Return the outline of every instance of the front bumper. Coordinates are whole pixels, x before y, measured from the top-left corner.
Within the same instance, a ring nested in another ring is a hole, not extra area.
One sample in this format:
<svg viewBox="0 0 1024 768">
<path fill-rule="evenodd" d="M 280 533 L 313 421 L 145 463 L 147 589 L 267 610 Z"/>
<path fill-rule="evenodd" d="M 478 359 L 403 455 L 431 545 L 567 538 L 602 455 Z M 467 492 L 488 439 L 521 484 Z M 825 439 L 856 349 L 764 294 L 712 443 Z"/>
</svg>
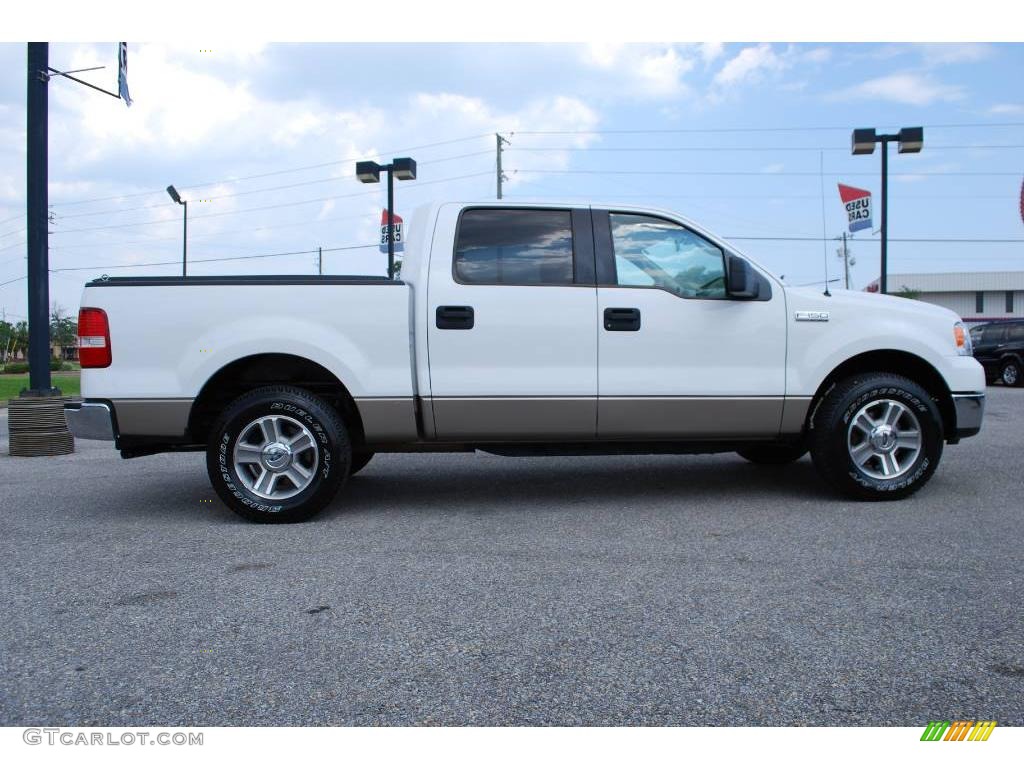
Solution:
<svg viewBox="0 0 1024 768">
<path fill-rule="evenodd" d="M 115 432 L 111 407 L 107 403 L 97 402 L 77 402 L 65 404 L 64 411 L 66 421 L 69 429 L 76 438 L 111 441 L 115 440 Z"/>
<path fill-rule="evenodd" d="M 956 423 L 955 438 L 959 439 L 976 435 L 980 430 L 984 414 L 985 398 L 985 393 L 952 394 L 955 409 Z"/>
</svg>

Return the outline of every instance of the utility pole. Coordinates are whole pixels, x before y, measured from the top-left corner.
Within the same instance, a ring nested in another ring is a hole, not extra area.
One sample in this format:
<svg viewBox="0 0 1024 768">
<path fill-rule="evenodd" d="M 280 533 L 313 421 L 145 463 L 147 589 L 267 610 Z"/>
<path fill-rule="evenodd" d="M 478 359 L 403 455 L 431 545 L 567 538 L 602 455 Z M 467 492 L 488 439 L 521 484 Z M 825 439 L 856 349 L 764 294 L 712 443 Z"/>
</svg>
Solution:
<svg viewBox="0 0 1024 768">
<path fill-rule="evenodd" d="M 318 275 L 322 275 L 322 246 L 318 246 Z"/>
<path fill-rule="evenodd" d="M 850 288 L 849 254 L 847 246 L 847 233 L 844 231 L 842 235 L 842 256 L 844 265 L 845 287 L 848 291 Z"/>
<path fill-rule="evenodd" d="M 497 132 L 496 135 L 496 191 L 497 199 L 500 200 L 503 198 L 503 190 L 502 185 L 507 179 L 503 172 L 502 161 L 503 145 L 506 144 L 510 145 L 510 141 Z"/>
</svg>

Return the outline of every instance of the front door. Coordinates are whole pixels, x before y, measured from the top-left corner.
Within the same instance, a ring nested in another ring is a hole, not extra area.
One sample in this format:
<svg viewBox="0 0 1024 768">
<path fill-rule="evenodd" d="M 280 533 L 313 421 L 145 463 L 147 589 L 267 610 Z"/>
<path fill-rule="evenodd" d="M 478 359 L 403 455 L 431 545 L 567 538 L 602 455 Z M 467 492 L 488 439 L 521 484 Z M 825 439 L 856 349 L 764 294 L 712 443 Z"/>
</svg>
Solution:
<svg viewBox="0 0 1024 768">
<path fill-rule="evenodd" d="M 528 207 L 464 207 L 451 205 L 442 207 L 433 239 L 428 290 L 428 333 L 431 406 L 437 439 L 458 441 L 593 440 L 596 433 L 597 360 L 596 297 L 590 211 Z"/>
<path fill-rule="evenodd" d="M 597 309 L 599 376 L 598 436 L 603 439 L 767 438 L 779 434 L 785 391 L 786 326 L 785 300 L 781 287 L 759 272 L 760 293 L 756 299 L 731 299 L 726 290 L 726 254 L 723 247 L 681 223 L 642 213 L 593 211 L 598 291 Z"/>
</svg>

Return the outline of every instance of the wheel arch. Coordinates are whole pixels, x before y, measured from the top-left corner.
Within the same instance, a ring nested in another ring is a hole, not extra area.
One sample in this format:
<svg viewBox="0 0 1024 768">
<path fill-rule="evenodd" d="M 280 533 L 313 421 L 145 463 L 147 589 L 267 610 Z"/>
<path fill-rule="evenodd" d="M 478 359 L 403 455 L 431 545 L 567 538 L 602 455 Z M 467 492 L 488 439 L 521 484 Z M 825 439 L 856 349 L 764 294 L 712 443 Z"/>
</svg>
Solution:
<svg viewBox="0 0 1024 768">
<path fill-rule="evenodd" d="M 956 424 L 956 415 L 954 402 L 949 386 L 937 369 L 922 357 L 903 350 L 885 349 L 864 352 L 849 358 L 837 366 L 823 379 L 811 401 L 804 430 L 809 428 L 819 404 L 836 383 L 858 374 L 880 372 L 904 376 L 922 386 L 936 404 L 942 419 L 944 439 L 955 438 Z"/>
<path fill-rule="evenodd" d="M 195 442 L 205 443 L 216 418 L 229 403 L 244 393 L 263 386 L 286 385 L 301 387 L 321 397 L 334 407 L 345 421 L 354 445 L 365 442 L 362 420 L 354 399 L 346 386 L 330 371 L 319 363 L 301 356 L 283 353 L 260 353 L 239 358 L 221 367 L 204 383 L 191 407 L 188 423 L 188 433 Z"/>
</svg>

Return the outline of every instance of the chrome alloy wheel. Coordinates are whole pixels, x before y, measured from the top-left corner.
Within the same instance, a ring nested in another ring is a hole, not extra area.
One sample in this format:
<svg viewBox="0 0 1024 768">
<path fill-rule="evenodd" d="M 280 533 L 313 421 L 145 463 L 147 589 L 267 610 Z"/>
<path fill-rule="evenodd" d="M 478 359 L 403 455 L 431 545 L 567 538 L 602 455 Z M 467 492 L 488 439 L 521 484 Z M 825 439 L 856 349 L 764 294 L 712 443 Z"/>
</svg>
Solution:
<svg viewBox="0 0 1024 768">
<path fill-rule="evenodd" d="M 903 403 L 889 399 L 879 399 L 871 402 L 861 408 L 852 420 L 848 429 L 847 446 L 850 457 L 860 470 L 873 479 L 888 480 L 897 478 L 904 474 L 913 466 L 921 451 L 923 443 L 920 423 L 914 413 Z"/>
<path fill-rule="evenodd" d="M 318 463 L 319 453 L 314 435 L 297 420 L 287 416 L 275 415 L 261 417 L 253 421 L 242 430 L 233 450 L 233 461 L 236 474 L 248 490 L 263 498 L 275 500 L 287 499 L 305 490 L 313 480 Z"/>
</svg>

